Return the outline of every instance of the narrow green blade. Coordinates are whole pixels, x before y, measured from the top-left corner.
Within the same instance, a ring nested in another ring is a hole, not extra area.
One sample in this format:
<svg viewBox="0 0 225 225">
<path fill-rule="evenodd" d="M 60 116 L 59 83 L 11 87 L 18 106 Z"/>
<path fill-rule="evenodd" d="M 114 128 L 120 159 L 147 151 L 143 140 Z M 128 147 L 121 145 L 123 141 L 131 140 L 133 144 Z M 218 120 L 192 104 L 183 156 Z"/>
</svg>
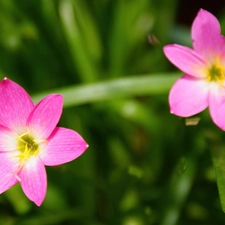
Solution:
<svg viewBox="0 0 225 225">
<path fill-rule="evenodd" d="M 222 208 L 225 213 L 225 146 L 218 146 L 218 148 L 216 148 L 212 149 L 213 162 L 215 170 L 217 182 L 220 198 Z"/>
<path fill-rule="evenodd" d="M 170 74 L 162 74 L 148 75 L 136 76 L 124 78 L 120 78 L 112 80 L 97 82 L 92 84 L 78 85 L 70 86 L 62 88 L 47 91 L 47 92 L 40 93 L 32 96 L 34 101 L 34 102 L 38 102 L 43 97 L 50 93 L 58 93 L 64 95 L 64 107 L 66 107 L 88 103 L 99 102 L 99 101 L 117 99 L 126 97 L 141 96 L 154 95 L 167 94 L 171 87 L 175 81 L 180 75 L 180 73 L 172 73 Z"/>
</svg>

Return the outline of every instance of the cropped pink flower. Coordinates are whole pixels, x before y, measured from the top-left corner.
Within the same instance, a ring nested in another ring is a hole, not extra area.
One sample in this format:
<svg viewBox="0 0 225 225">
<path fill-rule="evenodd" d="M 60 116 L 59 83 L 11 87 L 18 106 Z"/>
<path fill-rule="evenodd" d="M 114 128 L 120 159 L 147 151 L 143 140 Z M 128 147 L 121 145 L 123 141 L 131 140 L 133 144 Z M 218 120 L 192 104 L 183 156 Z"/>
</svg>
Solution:
<svg viewBox="0 0 225 225">
<path fill-rule="evenodd" d="M 37 205 L 40 206 L 45 198 L 47 186 L 47 180 L 45 166 L 56 166 L 73 160 L 81 155 L 85 151 L 88 146 L 82 137 L 76 132 L 72 130 L 56 126 L 60 118 L 62 111 L 63 99 L 61 95 L 55 94 L 49 95 L 43 99 L 35 106 L 27 92 L 20 86 L 5 77 L 0 83 L 0 194 L 15 185 L 19 181 L 26 196 Z"/>
<path fill-rule="evenodd" d="M 184 75 L 176 81 L 171 90 L 169 96 L 170 112 L 182 117 L 188 117 L 198 113 L 209 107 L 210 112 L 212 119 L 216 125 L 225 131 L 225 37 L 220 34 L 220 25 L 217 19 L 212 14 L 205 10 L 201 9 L 198 13 L 192 25 L 191 34 L 193 42 L 193 49 L 183 46 L 175 44 L 164 46 L 164 52 L 168 59 L 177 67 L 184 72 Z"/>
</svg>

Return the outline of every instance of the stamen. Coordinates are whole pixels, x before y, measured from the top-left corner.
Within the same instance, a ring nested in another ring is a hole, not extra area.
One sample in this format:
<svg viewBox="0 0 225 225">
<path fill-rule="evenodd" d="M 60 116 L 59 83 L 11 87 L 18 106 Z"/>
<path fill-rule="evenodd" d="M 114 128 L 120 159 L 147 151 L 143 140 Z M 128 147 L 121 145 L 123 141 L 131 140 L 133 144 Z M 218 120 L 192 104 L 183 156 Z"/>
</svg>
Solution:
<svg viewBox="0 0 225 225">
<path fill-rule="evenodd" d="M 209 69 L 205 70 L 205 72 L 207 75 L 207 81 L 211 82 L 211 81 L 215 82 L 219 82 L 222 86 L 222 84 L 225 78 L 225 67 L 220 64 L 220 59 L 221 58 L 217 57 L 215 63 L 211 65 L 211 67 Z"/>
<path fill-rule="evenodd" d="M 29 132 L 27 132 L 15 138 L 16 140 L 20 140 L 21 142 L 25 143 L 27 142 L 23 140 L 22 137 L 24 137 L 24 136 L 29 134 Z"/>
<path fill-rule="evenodd" d="M 31 156 L 37 155 L 38 151 L 39 153 L 40 148 L 39 144 L 45 142 L 47 142 L 47 140 L 37 140 L 32 137 L 29 132 L 26 132 L 22 134 L 17 136 L 16 139 L 18 141 L 17 150 L 21 151 L 20 152 L 17 156 L 14 156 L 19 158 L 19 163 L 22 167 L 23 165 L 23 163 L 28 160 Z"/>
<path fill-rule="evenodd" d="M 37 144 L 44 143 L 48 141 L 46 140 L 38 140 L 34 139 L 33 141 Z"/>
</svg>

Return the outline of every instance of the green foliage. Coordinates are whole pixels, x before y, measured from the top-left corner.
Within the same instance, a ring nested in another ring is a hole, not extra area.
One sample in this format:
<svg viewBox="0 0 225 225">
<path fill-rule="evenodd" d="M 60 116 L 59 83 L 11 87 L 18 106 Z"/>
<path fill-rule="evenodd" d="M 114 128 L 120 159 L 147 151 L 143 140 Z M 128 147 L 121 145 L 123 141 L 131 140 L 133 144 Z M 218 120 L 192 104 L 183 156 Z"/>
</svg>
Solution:
<svg viewBox="0 0 225 225">
<path fill-rule="evenodd" d="M 163 55 L 162 48 L 165 44 L 175 42 L 190 44 L 189 27 L 179 27 L 175 21 L 177 10 L 177 0 L 171 0 L 19 0 L 0 0 L 0 77 L 6 76 L 20 84 L 31 94 L 36 102 L 49 93 L 62 93 L 64 97 L 64 110 L 60 125 L 78 131 L 90 145 L 89 149 L 77 160 L 62 166 L 47 168 L 48 176 L 48 189 L 46 198 L 41 208 L 37 207 L 27 199 L 18 185 L 0 195 L 0 224 L 9 225 L 59 225 L 63 224 L 96 225 L 144 225 L 148 224 L 157 225 L 224 224 L 225 218 L 221 209 L 210 152 L 212 152 L 223 208 L 225 208 L 224 182 L 224 133 L 211 122 L 207 111 L 187 120 L 170 115 L 167 99 L 169 90 L 175 80 L 181 75 L 180 71 L 175 72 Z M 199 124 L 192 126 L 196 120 Z M 225 17 L 220 19 L 225 21 Z"/>
</svg>

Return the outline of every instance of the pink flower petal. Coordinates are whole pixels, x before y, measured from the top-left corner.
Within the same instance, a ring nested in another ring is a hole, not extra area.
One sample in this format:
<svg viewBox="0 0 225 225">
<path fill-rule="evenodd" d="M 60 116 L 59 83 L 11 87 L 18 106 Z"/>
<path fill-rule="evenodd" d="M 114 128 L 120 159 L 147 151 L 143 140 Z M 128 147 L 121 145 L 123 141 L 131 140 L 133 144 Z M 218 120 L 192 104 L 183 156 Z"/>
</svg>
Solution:
<svg viewBox="0 0 225 225">
<path fill-rule="evenodd" d="M 38 157 L 34 156 L 27 161 L 21 170 L 18 174 L 18 176 L 20 179 L 21 186 L 26 196 L 38 206 L 40 206 L 45 198 L 47 186 L 47 180 L 46 171 L 44 165 L 41 160 Z"/>
<path fill-rule="evenodd" d="M 197 79 L 187 75 L 183 75 L 180 79 L 179 78 L 173 86 L 170 92 L 169 97 L 169 101 L 171 112 L 172 113 L 179 116 L 184 117 L 188 117 L 198 113 L 205 109 L 208 105 L 208 98 L 209 84 L 206 80 Z"/>
<path fill-rule="evenodd" d="M 224 87 L 220 87 L 219 84 L 213 83 L 212 82 L 209 97 L 209 108 L 212 119 L 215 124 L 223 130 L 225 130 L 225 89 Z"/>
<path fill-rule="evenodd" d="M 27 122 L 28 127 L 31 132 L 31 134 L 34 134 L 35 138 L 36 139 L 43 140 L 47 139 L 54 129 L 59 121 L 61 114 L 62 114 L 63 98 L 61 95 L 55 94 L 51 94 L 46 97 L 39 102 L 31 113 Z"/>
<path fill-rule="evenodd" d="M 11 151 L 15 151 L 17 149 L 18 141 L 16 139 L 18 135 L 13 131 L 12 131 L 5 127 L 1 125 L 0 126 L 0 153 L 3 152 Z"/>
<path fill-rule="evenodd" d="M 172 63 L 181 70 L 186 73 L 192 76 L 199 78 L 203 78 L 207 76 L 205 72 L 205 69 L 207 65 L 207 61 L 206 61 L 199 55 L 193 50 L 187 47 L 175 44 L 171 45 L 168 45 L 163 48 L 164 52 L 166 56 L 170 61 Z"/>
<path fill-rule="evenodd" d="M 193 44 L 195 51 L 202 55 L 204 57 L 212 56 L 217 56 L 222 52 L 224 51 L 224 46 L 225 42 L 224 37 L 220 35 L 220 26 L 219 22 L 216 17 L 207 11 L 202 9 L 198 12 L 198 13 L 194 21 L 192 26 L 191 35 L 193 40 Z"/>
<path fill-rule="evenodd" d="M 15 128 L 20 128 L 26 126 L 26 121 L 30 113 L 34 107 L 33 103 L 30 97 L 24 89 L 20 86 L 14 82 L 9 79 L 5 78 L 0 82 L 0 110 L 1 114 L 0 119 L 0 124 L 12 129 Z"/>
<path fill-rule="evenodd" d="M 81 136 L 76 132 L 72 130 L 64 128 L 58 127 L 57 126 L 47 141 L 46 146 L 40 154 L 40 156 L 46 166 L 54 166 L 69 162 L 75 159 L 81 155 L 87 148 L 88 146 L 87 144 Z"/>
<path fill-rule="evenodd" d="M 17 183 L 18 181 L 15 176 L 16 168 L 18 164 L 18 159 L 11 157 L 11 155 L 7 153 L 0 153 L 0 194 L 7 190 Z"/>
</svg>

